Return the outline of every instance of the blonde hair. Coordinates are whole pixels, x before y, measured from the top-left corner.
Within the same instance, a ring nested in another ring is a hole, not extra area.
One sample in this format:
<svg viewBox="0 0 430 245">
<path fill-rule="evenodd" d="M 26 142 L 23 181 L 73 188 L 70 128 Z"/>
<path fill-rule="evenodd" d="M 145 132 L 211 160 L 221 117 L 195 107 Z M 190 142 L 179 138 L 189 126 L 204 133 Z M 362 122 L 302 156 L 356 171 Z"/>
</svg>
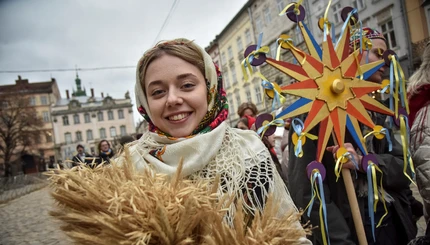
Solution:
<svg viewBox="0 0 430 245">
<path fill-rule="evenodd" d="M 416 94 L 418 91 L 419 87 L 423 86 L 424 85 L 430 84 L 430 42 L 428 42 L 425 47 L 424 52 L 422 56 L 422 62 L 419 68 L 409 79 L 409 83 L 407 91 L 410 95 L 410 96 Z"/>
<path fill-rule="evenodd" d="M 197 67 L 201 73 L 205 76 L 205 69 L 204 58 L 197 45 L 191 41 L 182 38 L 168 41 L 162 41 L 156 44 L 156 46 L 146 51 L 138 67 L 139 71 L 139 81 L 144 91 L 145 91 L 145 82 L 144 80 L 147 68 L 151 62 L 164 55 L 171 55 L 179 58 Z"/>
</svg>

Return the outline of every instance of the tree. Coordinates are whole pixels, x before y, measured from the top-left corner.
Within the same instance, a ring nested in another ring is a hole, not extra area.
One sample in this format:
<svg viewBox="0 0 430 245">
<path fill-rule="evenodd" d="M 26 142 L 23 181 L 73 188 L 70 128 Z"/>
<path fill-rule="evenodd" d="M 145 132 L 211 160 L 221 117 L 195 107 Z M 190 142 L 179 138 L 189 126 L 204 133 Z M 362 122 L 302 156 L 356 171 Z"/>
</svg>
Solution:
<svg viewBox="0 0 430 245">
<path fill-rule="evenodd" d="M 30 105 L 29 97 L 21 93 L 15 93 L 13 94 L 3 94 L 0 99 L 0 159 L 3 160 L 5 168 L 5 176 L 11 175 L 9 171 L 12 158 L 15 155 L 21 155 L 38 141 L 41 134 L 41 129 L 44 124 L 43 120 L 38 116 L 35 107 Z"/>
</svg>

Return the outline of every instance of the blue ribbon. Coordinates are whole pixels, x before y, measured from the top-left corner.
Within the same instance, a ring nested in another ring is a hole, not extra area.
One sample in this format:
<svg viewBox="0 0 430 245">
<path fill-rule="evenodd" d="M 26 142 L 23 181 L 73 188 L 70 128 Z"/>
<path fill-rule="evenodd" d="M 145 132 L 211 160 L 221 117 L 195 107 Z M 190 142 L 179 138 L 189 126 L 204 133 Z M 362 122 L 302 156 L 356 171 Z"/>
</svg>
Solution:
<svg viewBox="0 0 430 245">
<path fill-rule="evenodd" d="M 393 98 L 394 92 L 394 67 L 393 63 L 390 63 L 390 82 L 389 86 L 390 90 L 389 103 L 390 110 L 394 111 L 394 96 Z M 393 118 L 391 117 L 390 116 L 389 123 L 390 128 L 392 128 L 393 124 Z"/>
<path fill-rule="evenodd" d="M 320 194 L 322 201 L 321 206 L 322 204 L 323 209 L 324 219 L 326 231 L 327 236 L 328 244 L 330 244 L 329 234 L 328 230 L 327 219 L 327 212 L 325 200 L 324 190 L 323 186 L 322 177 L 320 173 L 318 172 L 314 174 L 315 178 L 318 178 L 318 183 L 320 190 Z"/>
<path fill-rule="evenodd" d="M 281 106 L 282 104 L 280 100 L 280 96 L 278 91 L 276 91 L 276 90 L 271 82 L 264 80 L 262 80 L 262 86 L 264 89 L 271 90 L 274 92 L 274 96 L 272 104 L 272 111 L 274 111 L 276 106 L 278 105 Z"/>
<path fill-rule="evenodd" d="M 339 44 L 339 41 L 343 38 L 341 38 L 344 34 L 345 30 L 349 23 L 349 21 L 352 15 L 358 11 L 355 9 L 353 9 L 348 15 L 343 25 L 340 33 L 339 38 L 336 43 L 335 46 L 335 48 L 336 50 Z M 349 41 L 348 39 L 347 41 Z"/>
<path fill-rule="evenodd" d="M 391 153 L 392 149 L 392 143 L 389 132 L 387 128 L 383 128 L 380 133 L 383 133 L 386 137 L 387 141 L 389 145 L 389 150 Z"/>
<path fill-rule="evenodd" d="M 294 118 L 291 123 L 292 126 L 294 131 L 298 136 L 297 148 L 295 150 L 295 156 L 298 157 L 300 152 L 302 151 L 302 141 L 300 137 L 301 133 L 302 135 L 302 130 L 304 129 L 304 125 L 302 121 L 300 119 L 296 118 Z"/>
<path fill-rule="evenodd" d="M 370 163 L 367 168 L 367 172 L 368 190 L 368 212 L 371 222 L 371 226 L 373 239 L 376 243 L 375 234 L 375 220 L 373 206 L 374 206 L 373 197 L 373 192 L 372 171 L 372 167 L 373 163 Z"/>
<path fill-rule="evenodd" d="M 256 48 L 255 50 L 259 50 L 261 46 L 263 34 L 262 31 L 259 35 Z M 249 63 L 253 63 L 252 62 L 254 58 L 254 55 L 251 55 L 249 58 Z M 246 67 L 246 62 L 245 65 Z"/>
</svg>

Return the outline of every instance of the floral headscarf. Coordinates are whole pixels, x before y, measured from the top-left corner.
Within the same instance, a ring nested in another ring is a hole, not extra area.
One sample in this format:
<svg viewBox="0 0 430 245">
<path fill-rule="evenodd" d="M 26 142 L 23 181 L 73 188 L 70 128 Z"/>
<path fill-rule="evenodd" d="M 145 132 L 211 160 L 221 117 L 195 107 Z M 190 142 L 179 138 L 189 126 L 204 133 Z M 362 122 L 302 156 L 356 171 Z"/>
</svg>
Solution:
<svg viewBox="0 0 430 245">
<path fill-rule="evenodd" d="M 204 76 L 206 81 L 208 96 L 207 100 L 208 106 L 208 110 L 206 114 L 195 130 L 192 133 L 189 137 L 191 137 L 197 134 L 203 134 L 211 131 L 224 121 L 225 121 L 228 115 L 228 106 L 225 92 L 222 85 L 222 76 L 217 66 L 213 63 L 212 59 L 206 51 L 191 41 L 184 39 L 173 39 L 175 40 L 160 42 L 153 48 L 148 51 L 170 45 L 178 45 L 193 46 L 199 50 L 203 57 L 205 72 Z M 173 138 L 171 136 L 157 128 L 157 126 L 152 123 L 151 118 L 150 110 L 148 106 L 146 95 L 143 89 L 142 80 L 140 70 L 144 58 L 146 54 L 145 53 L 138 63 L 136 74 L 136 83 L 135 87 L 136 103 L 139 112 L 149 124 L 149 130 L 158 134 L 163 135 L 169 138 Z"/>
</svg>

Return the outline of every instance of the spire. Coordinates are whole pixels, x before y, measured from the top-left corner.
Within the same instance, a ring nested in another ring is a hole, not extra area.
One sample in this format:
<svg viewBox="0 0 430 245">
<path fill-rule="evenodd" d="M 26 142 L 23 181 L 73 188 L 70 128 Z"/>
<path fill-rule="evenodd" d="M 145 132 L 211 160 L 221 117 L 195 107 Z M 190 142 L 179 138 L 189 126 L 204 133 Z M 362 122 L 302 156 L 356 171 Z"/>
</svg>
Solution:
<svg viewBox="0 0 430 245">
<path fill-rule="evenodd" d="M 77 89 L 77 91 L 72 93 L 72 96 L 86 96 L 86 91 L 84 90 L 82 90 L 81 83 L 81 78 L 80 80 L 78 73 L 78 69 L 76 65 L 75 67 L 76 73 L 76 77 L 75 81 Z"/>
</svg>

